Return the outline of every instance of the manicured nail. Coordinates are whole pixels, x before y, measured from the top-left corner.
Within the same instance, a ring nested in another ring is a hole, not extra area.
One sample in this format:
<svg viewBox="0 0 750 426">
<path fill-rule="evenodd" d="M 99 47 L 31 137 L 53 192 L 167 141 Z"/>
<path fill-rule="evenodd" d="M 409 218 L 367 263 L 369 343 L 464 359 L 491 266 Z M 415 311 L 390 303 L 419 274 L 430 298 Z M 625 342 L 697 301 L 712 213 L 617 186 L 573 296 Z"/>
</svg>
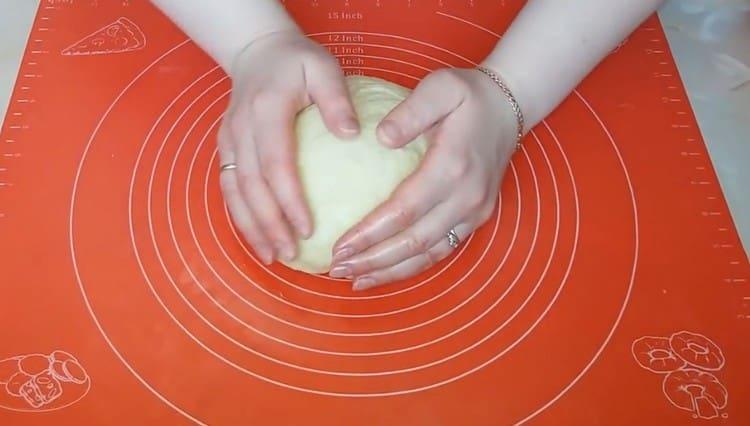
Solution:
<svg viewBox="0 0 750 426">
<path fill-rule="evenodd" d="M 340 262 L 340 261 L 344 260 L 349 257 L 354 253 L 353 249 L 349 247 L 344 247 L 335 252 L 333 258 L 334 263 Z"/>
<path fill-rule="evenodd" d="M 358 122 L 352 118 L 348 118 L 343 120 L 340 125 L 340 129 L 344 132 L 348 134 L 355 134 L 359 132 L 360 128 Z"/>
<path fill-rule="evenodd" d="M 376 282 L 373 278 L 367 277 L 364 277 L 357 279 L 353 285 L 353 290 L 356 291 L 361 291 L 366 290 L 372 287 L 376 284 Z"/>
<path fill-rule="evenodd" d="M 352 275 L 352 271 L 351 268 L 341 265 L 343 266 L 337 266 L 335 267 L 329 272 L 329 276 L 333 278 L 345 278 Z"/>
<path fill-rule="evenodd" d="M 395 145 L 399 139 L 401 135 L 400 130 L 396 124 L 390 121 L 385 121 L 380 124 L 379 128 L 381 136 L 382 141 L 388 145 Z"/>
</svg>

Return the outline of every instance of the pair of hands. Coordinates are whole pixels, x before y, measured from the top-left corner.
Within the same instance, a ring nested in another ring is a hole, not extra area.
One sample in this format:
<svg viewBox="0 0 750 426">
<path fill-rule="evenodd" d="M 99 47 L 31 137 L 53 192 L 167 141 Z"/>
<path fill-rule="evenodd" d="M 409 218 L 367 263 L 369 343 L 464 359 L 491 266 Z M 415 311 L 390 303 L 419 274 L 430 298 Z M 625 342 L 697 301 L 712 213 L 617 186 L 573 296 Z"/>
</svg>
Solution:
<svg viewBox="0 0 750 426">
<path fill-rule="evenodd" d="M 500 178 L 516 145 L 516 122 L 509 105 L 497 86 L 478 70 L 444 69 L 428 74 L 405 101 L 388 114 L 376 129 L 379 141 L 388 147 L 399 148 L 424 133 L 429 140 L 429 147 L 420 167 L 397 188 L 389 199 L 339 239 L 334 248 L 331 276 L 354 279 L 354 290 L 362 290 L 415 275 L 449 255 L 452 250 L 445 235 L 453 228 L 463 241 L 492 214 L 496 203 Z M 218 146 L 221 163 L 237 163 L 237 169 L 221 174 L 221 187 L 235 225 L 265 264 L 270 264 L 275 258 L 290 259 L 296 257 L 296 239 L 312 234 L 312 220 L 297 173 L 294 124 L 297 113 L 313 103 L 317 104 L 328 129 L 341 138 L 356 136 L 359 126 L 338 61 L 323 48 L 296 31 L 270 34 L 254 42 L 238 57 L 231 74 L 234 86 L 230 104 L 219 132 Z"/>
</svg>

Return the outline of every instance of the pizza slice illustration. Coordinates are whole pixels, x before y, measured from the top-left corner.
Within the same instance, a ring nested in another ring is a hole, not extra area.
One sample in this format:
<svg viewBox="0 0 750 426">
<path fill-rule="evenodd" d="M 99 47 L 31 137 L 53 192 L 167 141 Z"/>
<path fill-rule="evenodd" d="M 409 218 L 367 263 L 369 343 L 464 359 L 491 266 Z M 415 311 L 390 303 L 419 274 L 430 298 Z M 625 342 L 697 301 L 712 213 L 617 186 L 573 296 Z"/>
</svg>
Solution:
<svg viewBox="0 0 750 426">
<path fill-rule="evenodd" d="M 121 17 L 115 21 L 87 36 L 61 51 L 62 55 L 70 56 L 98 55 L 119 53 L 135 51 L 142 49 L 146 43 L 146 39 L 144 34 L 138 26 L 130 20 L 124 17 Z"/>
</svg>

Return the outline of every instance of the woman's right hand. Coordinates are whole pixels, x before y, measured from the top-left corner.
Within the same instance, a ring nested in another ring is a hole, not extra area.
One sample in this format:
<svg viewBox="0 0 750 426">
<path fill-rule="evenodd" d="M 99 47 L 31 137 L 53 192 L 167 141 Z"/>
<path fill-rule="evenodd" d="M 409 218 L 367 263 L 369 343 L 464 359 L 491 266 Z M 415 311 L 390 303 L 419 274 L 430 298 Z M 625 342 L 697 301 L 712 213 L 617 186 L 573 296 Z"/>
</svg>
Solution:
<svg viewBox="0 0 750 426">
<path fill-rule="evenodd" d="M 221 187 L 232 218 L 236 226 L 264 263 L 269 264 L 276 258 L 291 260 L 296 256 L 298 236 L 307 237 L 312 233 L 312 220 L 298 176 L 296 158 L 295 119 L 298 112 L 314 103 L 320 108 L 325 124 L 331 132 L 342 138 L 352 137 L 359 133 L 359 125 L 348 93 L 343 74 L 335 58 L 326 50 L 297 31 L 284 31 L 268 34 L 254 41 L 237 56 L 230 73 L 233 83 L 232 95 L 218 135 L 218 149 L 221 165 L 235 163 L 238 168 L 221 172 Z"/>
</svg>

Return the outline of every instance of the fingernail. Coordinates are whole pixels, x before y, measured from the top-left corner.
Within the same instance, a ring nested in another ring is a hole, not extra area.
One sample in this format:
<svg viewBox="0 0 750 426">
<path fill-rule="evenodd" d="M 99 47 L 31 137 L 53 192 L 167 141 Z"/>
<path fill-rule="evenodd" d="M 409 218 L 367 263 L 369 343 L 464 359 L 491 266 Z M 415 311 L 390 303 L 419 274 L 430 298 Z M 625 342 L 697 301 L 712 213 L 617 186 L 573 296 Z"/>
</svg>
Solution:
<svg viewBox="0 0 750 426">
<path fill-rule="evenodd" d="M 329 276 L 333 278 L 345 278 L 352 275 L 352 272 L 350 268 L 346 266 L 336 266 L 329 272 Z"/>
<path fill-rule="evenodd" d="M 295 251 L 294 247 L 289 246 L 285 246 L 281 252 L 281 256 L 284 260 L 288 262 L 293 260 L 295 257 Z"/>
<path fill-rule="evenodd" d="M 265 251 L 263 251 L 258 253 L 260 257 L 262 262 L 266 265 L 270 265 L 273 261 L 273 256 L 272 252 L 263 250 Z"/>
<path fill-rule="evenodd" d="M 354 134 L 358 133 L 360 129 L 359 126 L 358 122 L 352 118 L 348 118 L 344 120 L 343 120 L 340 125 L 340 129 L 344 132 L 350 134 Z"/>
<path fill-rule="evenodd" d="M 380 124 L 379 128 L 381 135 L 382 142 L 386 143 L 388 145 L 395 145 L 399 139 L 401 135 L 400 130 L 396 124 L 390 121 L 385 121 Z"/>
<path fill-rule="evenodd" d="M 307 223 L 303 221 L 296 221 L 294 225 L 295 228 L 300 236 L 305 240 L 310 238 L 312 233 L 312 231 Z"/>
<path fill-rule="evenodd" d="M 353 290 L 356 291 L 361 291 L 366 290 L 372 287 L 376 284 L 376 282 L 373 278 L 367 277 L 364 277 L 357 279 L 353 285 Z"/>
<path fill-rule="evenodd" d="M 354 254 L 354 250 L 352 248 L 348 247 L 344 247 L 335 252 L 333 258 L 334 263 L 340 262 L 340 261 L 344 260 Z"/>
<path fill-rule="evenodd" d="M 278 242 L 274 244 L 278 257 L 287 262 L 293 260 L 295 253 L 294 247 L 285 243 Z"/>
</svg>

